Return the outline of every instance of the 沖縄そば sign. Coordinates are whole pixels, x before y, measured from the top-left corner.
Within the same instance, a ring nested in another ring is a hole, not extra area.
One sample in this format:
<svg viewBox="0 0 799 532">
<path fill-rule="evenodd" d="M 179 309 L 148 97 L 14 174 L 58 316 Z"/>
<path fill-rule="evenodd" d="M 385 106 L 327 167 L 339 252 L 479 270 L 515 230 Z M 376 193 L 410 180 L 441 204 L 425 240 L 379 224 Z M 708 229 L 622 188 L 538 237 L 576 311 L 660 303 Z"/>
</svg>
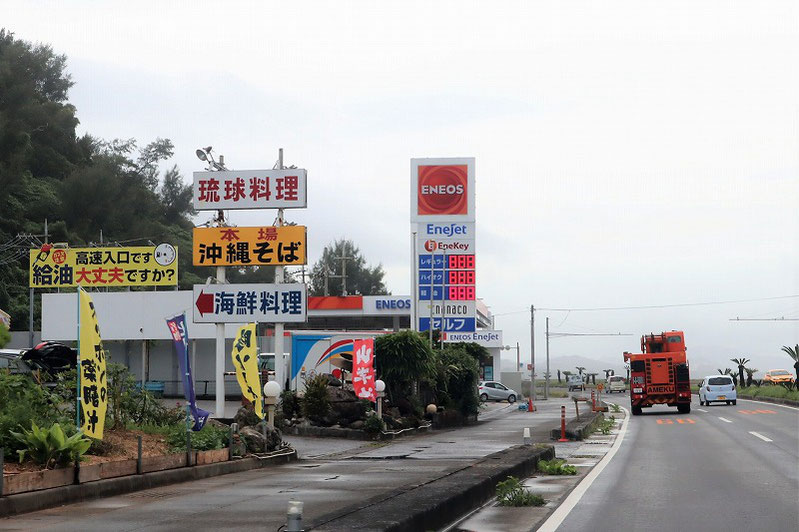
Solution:
<svg viewBox="0 0 799 532">
<path fill-rule="evenodd" d="M 225 227 L 195 228 L 193 234 L 193 265 L 200 266 L 302 265 L 306 264 L 306 226 L 264 226 L 262 227 Z"/>
<path fill-rule="evenodd" d="M 177 248 L 166 242 L 157 246 L 74 248 L 64 248 L 44 247 L 39 250 L 30 250 L 29 287 L 38 288 L 53 288 L 83 286 L 175 286 L 178 281 L 178 273 Z"/>
</svg>

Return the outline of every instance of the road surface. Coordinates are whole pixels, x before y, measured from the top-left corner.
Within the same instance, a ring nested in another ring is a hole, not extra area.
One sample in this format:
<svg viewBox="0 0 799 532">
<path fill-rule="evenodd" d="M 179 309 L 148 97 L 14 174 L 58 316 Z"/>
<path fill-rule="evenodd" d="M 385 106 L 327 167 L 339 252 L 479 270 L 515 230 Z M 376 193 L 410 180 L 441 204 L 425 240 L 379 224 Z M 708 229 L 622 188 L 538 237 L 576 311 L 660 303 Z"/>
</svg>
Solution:
<svg viewBox="0 0 799 532">
<path fill-rule="evenodd" d="M 770 531 L 796 530 L 799 519 L 799 409 L 739 399 L 737 406 L 717 405 L 701 408 L 695 398 L 690 414 L 678 414 L 675 409 L 659 407 L 644 410 L 644 415 L 631 417 L 624 439 L 618 451 L 559 527 L 557 531 L 645 531 L 660 530 L 703 531 L 755 530 Z M 629 409 L 629 399 L 620 399 L 617 403 Z"/>
</svg>

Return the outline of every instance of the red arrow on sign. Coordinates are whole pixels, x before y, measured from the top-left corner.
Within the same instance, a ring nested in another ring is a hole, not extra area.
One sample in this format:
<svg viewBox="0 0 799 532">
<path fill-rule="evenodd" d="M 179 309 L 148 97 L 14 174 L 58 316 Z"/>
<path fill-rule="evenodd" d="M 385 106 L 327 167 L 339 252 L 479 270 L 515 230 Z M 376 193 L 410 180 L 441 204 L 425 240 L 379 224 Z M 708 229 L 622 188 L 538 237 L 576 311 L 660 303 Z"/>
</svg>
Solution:
<svg viewBox="0 0 799 532">
<path fill-rule="evenodd" d="M 213 294 L 205 294 L 202 290 L 196 301 L 196 306 L 202 317 L 205 313 L 209 313 L 213 312 L 214 304 L 214 298 Z"/>
</svg>

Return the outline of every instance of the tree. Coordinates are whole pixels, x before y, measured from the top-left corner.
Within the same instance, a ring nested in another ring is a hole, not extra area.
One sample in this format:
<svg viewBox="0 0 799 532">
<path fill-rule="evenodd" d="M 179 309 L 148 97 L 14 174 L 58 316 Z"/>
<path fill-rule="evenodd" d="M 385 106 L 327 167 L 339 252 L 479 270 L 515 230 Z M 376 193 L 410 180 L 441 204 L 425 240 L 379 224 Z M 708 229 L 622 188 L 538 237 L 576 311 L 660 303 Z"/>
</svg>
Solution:
<svg viewBox="0 0 799 532">
<path fill-rule="evenodd" d="M 590 378 L 592 382 L 592 384 L 596 384 L 595 380 L 598 373 L 587 373 L 586 381 Z"/>
<path fill-rule="evenodd" d="M 8 329 L 4 323 L 0 323 L 0 348 L 2 348 L 11 340 L 11 336 Z"/>
<path fill-rule="evenodd" d="M 577 366 L 576 369 L 577 369 L 582 380 L 583 373 L 586 368 L 585 367 Z"/>
<path fill-rule="evenodd" d="M 736 364 L 738 368 L 738 381 L 742 387 L 745 381 L 744 378 L 745 365 L 749 363 L 751 359 L 744 358 L 743 357 L 739 358 L 729 359 Z"/>
<path fill-rule="evenodd" d="M 783 346 L 782 350 L 790 356 L 794 361 L 793 367 L 797 376 L 797 382 L 799 382 L 799 343 L 793 348 L 787 346 Z"/>
<path fill-rule="evenodd" d="M 566 370 L 565 370 L 562 372 L 566 380 L 568 381 L 568 379 L 573 373 L 573 372 Z"/>
<path fill-rule="evenodd" d="M 561 377 L 561 370 L 558 369 L 557 372 L 557 376 L 559 384 L 560 383 L 562 382 Z"/>
<path fill-rule="evenodd" d="M 378 336 L 375 340 L 375 365 L 377 377 L 385 382 L 390 397 L 396 401 L 398 397 L 408 397 L 411 393 L 412 384 L 421 380 L 433 380 L 436 375 L 436 358 L 426 336 L 414 331 L 403 331 L 396 333 Z"/>
<path fill-rule="evenodd" d="M 629 382 L 630 378 L 630 366 L 629 364 L 625 364 L 626 376 L 626 382 L 630 383 Z"/>
<path fill-rule="evenodd" d="M 342 239 L 334 242 L 325 247 L 320 258 L 313 267 L 310 274 L 311 280 L 310 287 L 311 295 L 320 296 L 324 295 L 341 296 L 344 292 L 344 285 L 346 282 L 346 293 L 360 295 L 376 295 L 388 293 L 383 280 L 385 273 L 381 265 L 373 266 L 368 266 L 360 251 L 351 240 Z M 342 273 L 346 270 L 346 279 L 342 278 Z"/>
<path fill-rule="evenodd" d="M 606 382 L 608 380 L 613 371 L 612 369 L 603 369 L 605 370 L 601 370 L 605 373 L 606 377 Z"/>
<path fill-rule="evenodd" d="M 746 384 L 747 388 L 748 387 L 752 385 L 753 377 L 754 373 L 755 373 L 760 370 L 752 368 L 751 368 L 745 368 L 745 371 L 747 375 Z"/>
</svg>

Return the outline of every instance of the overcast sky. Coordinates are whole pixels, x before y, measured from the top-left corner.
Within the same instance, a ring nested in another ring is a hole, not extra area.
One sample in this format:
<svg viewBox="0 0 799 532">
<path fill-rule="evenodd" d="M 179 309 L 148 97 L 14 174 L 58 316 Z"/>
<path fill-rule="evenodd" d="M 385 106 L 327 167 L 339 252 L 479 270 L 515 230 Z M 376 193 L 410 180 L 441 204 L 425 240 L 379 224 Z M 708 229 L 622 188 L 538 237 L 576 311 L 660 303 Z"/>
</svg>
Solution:
<svg viewBox="0 0 799 532">
<path fill-rule="evenodd" d="M 286 163 L 309 169 L 309 209 L 288 213 L 288 219 L 308 225 L 310 261 L 318 259 L 323 246 L 339 236 L 354 239 L 369 261 L 385 265 L 389 289 L 396 294 L 410 293 L 409 158 L 476 156 L 478 293 L 496 314 L 507 343 L 521 342 L 523 358 L 529 358 L 529 304 L 549 308 L 641 306 L 767 298 L 799 294 L 799 76 L 797 67 L 799 9 L 795 0 L 752 2 L 414 2 L 250 2 L 3 2 L 2 24 L 23 39 L 48 43 L 65 55 L 76 85 L 69 94 L 84 131 L 103 138 L 172 139 L 185 180 L 202 168 L 193 150 L 210 144 L 235 169 L 272 167 L 282 146 Z M 552 356 L 581 355 L 621 368 L 621 351 L 636 349 L 640 333 L 684 329 L 692 363 L 699 372 L 730 366 L 729 357 L 747 355 L 759 370 L 791 366 L 779 346 L 799 344 L 799 322 L 730 322 L 732 317 L 799 318 L 799 297 L 736 304 L 619 311 L 536 313 L 538 362 L 544 358 L 544 318 L 550 315 L 552 332 L 623 332 L 633 336 L 552 339 Z M 237 225 L 272 223 L 274 211 L 234 212 Z"/>
</svg>

